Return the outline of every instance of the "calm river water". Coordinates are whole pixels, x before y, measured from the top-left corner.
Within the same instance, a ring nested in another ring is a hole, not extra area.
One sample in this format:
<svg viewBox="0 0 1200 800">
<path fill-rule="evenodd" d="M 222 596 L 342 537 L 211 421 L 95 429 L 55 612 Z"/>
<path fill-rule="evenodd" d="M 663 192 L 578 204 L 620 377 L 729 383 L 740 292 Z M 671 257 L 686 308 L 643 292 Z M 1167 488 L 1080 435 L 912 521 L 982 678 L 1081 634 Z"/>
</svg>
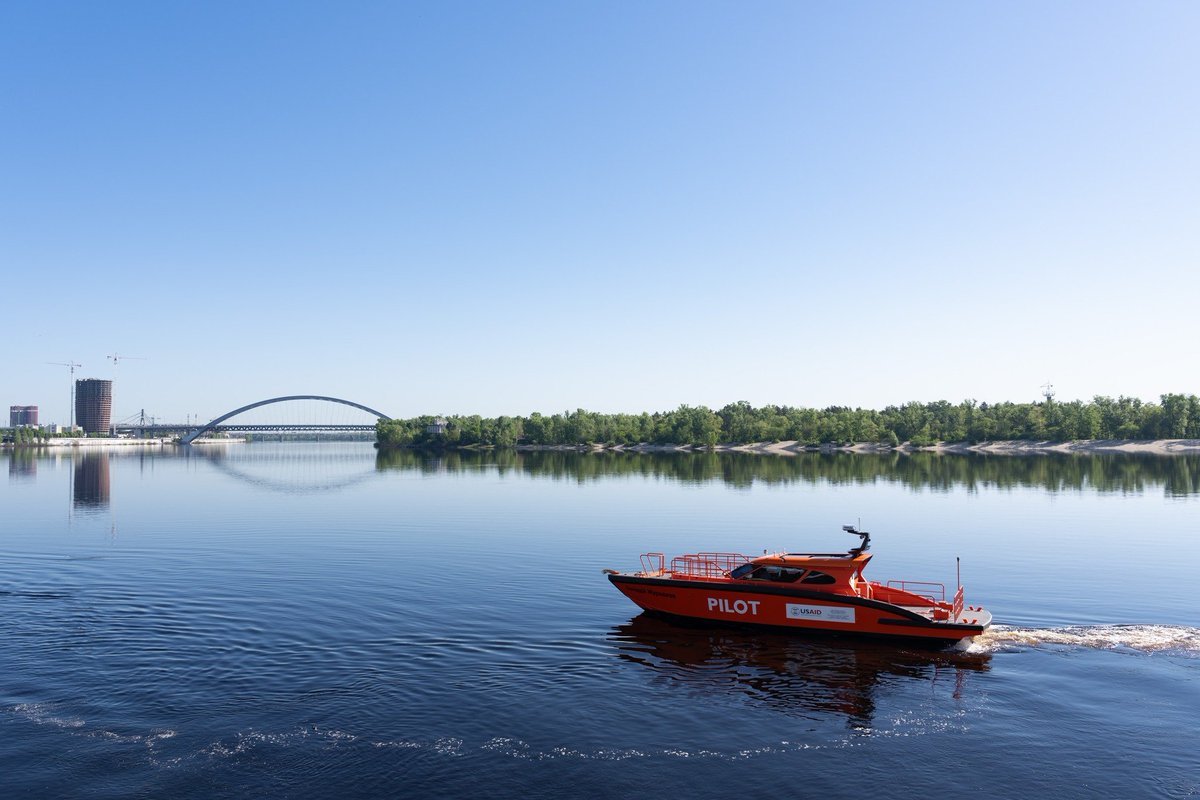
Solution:
<svg viewBox="0 0 1200 800">
<path fill-rule="evenodd" d="M 6 797 L 756 797 L 962 794 L 987 797 L 1193 797 L 1200 794 L 1200 620 L 1195 599 L 1200 571 L 1200 459 L 1079 458 L 640 456 L 504 453 L 427 459 L 408 452 L 378 456 L 368 443 L 283 443 L 117 452 L 0 455 L 0 742 L 0 792 Z M 858 541 L 839 530 L 850 522 L 873 532 L 871 577 L 953 582 L 957 555 L 969 603 L 986 604 L 1001 625 L 966 649 L 934 653 L 890 645 L 681 627 L 644 617 L 603 578 L 601 568 L 636 569 L 641 551 L 844 550 Z"/>
</svg>

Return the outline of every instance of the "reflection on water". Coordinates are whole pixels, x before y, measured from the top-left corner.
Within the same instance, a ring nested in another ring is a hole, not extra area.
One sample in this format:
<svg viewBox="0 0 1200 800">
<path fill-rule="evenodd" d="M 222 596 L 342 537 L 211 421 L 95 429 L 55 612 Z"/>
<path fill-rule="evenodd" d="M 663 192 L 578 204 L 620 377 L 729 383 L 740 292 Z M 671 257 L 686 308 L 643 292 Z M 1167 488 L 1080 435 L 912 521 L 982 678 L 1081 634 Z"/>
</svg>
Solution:
<svg viewBox="0 0 1200 800">
<path fill-rule="evenodd" d="M 77 510 L 97 510 L 107 508 L 110 502 L 110 474 L 109 453 L 88 451 L 75 454 L 73 461 L 73 504 Z"/>
<path fill-rule="evenodd" d="M 8 469 L 10 480 L 36 479 L 38 460 L 34 449 L 21 447 L 23 448 L 15 448 L 10 452 L 8 460 Z"/>
<path fill-rule="evenodd" d="M 287 494 L 306 494 L 338 491 L 376 477 L 376 473 L 361 446 L 335 446 L 293 445 L 265 448 L 253 445 L 205 446 L 185 451 L 189 457 L 203 460 L 225 475 L 238 481 L 272 492 Z"/>
<path fill-rule="evenodd" d="M 549 451 L 453 451 L 432 454 L 406 448 L 376 451 L 373 465 L 363 444 L 328 443 L 276 445 L 236 444 L 134 452 L 98 450 L 74 453 L 76 469 L 74 496 L 78 506 L 102 506 L 108 502 L 109 459 L 137 458 L 144 464 L 163 459 L 197 460 L 211 465 L 232 479 L 276 493 L 334 492 L 366 481 L 380 471 L 414 471 L 429 475 L 487 470 L 583 483 L 613 477 L 665 479 L 694 484 L 718 481 L 733 487 L 747 488 L 755 484 L 864 485 L 880 482 L 899 484 L 914 490 L 936 491 L 1033 488 L 1051 492 L 1094 491 L 1104 493 L 1140 493 L 1157 490 L 1176 497 L 1200 495 L 1200 456 L 1081 455 L 989 456 L 982 455 L 805 453 L 788 457 L 734 453 L 645 453 Z M 61 457 L 42 450 L 18 449 L 7 453 L 9 480 L 36 479 L 39 461 Z"/>
<path fill-rule="evenodd" d="M 737 693 L 778 710 L 808 717 L 838 715 L 852 728 L 872 727 L 876 706 L 876 695 L 898 679 L 928 682 L 959 701 L 968 687 L 967 674 L 989 670 L 990 654 L 963 650 L 933 651 L 865 641 L 817 636 L 794 637 L 781 634 L 735 630 L 666 620 L 644 613 L 610 631 L 609 639 L 621 661 L 641 664 L 667 682 L 686 692 Z"/>
<path fill-rule="evenodd" d="M 1200 495 L 1200 456 L 1080 455 L 1050 454 L 1031 456 L 942 455 L 924 452 L 905 454 L 804 453 L 791 456 L 771 456 L 737 453 L 646 453 L 554 451 L 453 451 L 432 455 L 409 449 L 379 450 L 375 461 L 379 470 L 415 470 L 427 473 L 476 471 L 484 468 L 580 482 L 616 476 L 668 479 L 689 483 L 720 481 L 739 488 L 759 484 L 868 484 L 881 481 L 901 484 L 915 490 L 948 491 L 961 488 L 969 490 L 1035 488 L 1053 492 L 1088 490 L 1131 494 L 1158 489 L 1171 496 Z"/>
</svg>

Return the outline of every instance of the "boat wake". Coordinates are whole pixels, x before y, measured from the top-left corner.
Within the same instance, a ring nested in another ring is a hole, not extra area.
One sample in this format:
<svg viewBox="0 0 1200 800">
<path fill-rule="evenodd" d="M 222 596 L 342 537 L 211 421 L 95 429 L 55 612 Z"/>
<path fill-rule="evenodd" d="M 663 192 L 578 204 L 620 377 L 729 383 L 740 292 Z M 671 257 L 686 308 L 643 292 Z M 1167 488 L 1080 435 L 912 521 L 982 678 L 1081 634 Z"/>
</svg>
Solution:
<svg viewBox="0 0 1200 800">
<path fill-rule="evenodd" d="M 178 737 L 174 730 L 156 730 L 145 734 L 119 733 L 92 725 L 80 718 L 60 715 L 51 707 L 38 704 L 22 704 L 0 708 L 0 714 L 9 713 L 36 724 L 58 728 L 72 735 L 97 740 L 120 751 L 125 759 L 139 753 L 151 767 L 167 769 L 212 765 L 233 761 L 270 759 L 273 752 L 303 747 L 319 754 L 337 750 L 418 751 L 452 759 L 485 752 L 518 761 L 537 762 L 560 760 L 586 761 L 673 760 L 680 759 L 734 761 L 804 751 L 855 748 L 879 738 L 906 738 L 966 730 L 961 710 L 941 718 L 931 718 L 921 711 L 900 713 L 880 726 L 856 724 L 834 736 L 810 742 L 787 740 L 759 743 L 749 748 L 673 747 L 666 748 L 610 747 L 580 748 L 563 745 L 537 747 L 517 737 L 498 736 L 472 744 L 452 735 L 436 738 L 379 738 L 311 724 L 279 732 L 252 730 L 238 732 L 197 747 L 192 737 Z"/>
<path fill-rule="evenodd" d="M 1030 628 L 995 625 L 986 632 L 964 643 L 966 653 L 992 653 L 1044 647 L 1059 647 L 1113 650 L 1126 652 L 1187 654 L 1200 657 L 1200 628 L 1172 625 L 1116 625 L 1072 626 L 1049 628 Z"/>
<path fill-rule="evenodd" d="M 63 713 L 55 704 L 21 703 L 16 705 L 0 708 L 0 714 L 7 713 L 39 726 L 60 729 L 81 737 L 98 740 L 110 745 L 132 746 L 141 750 L 152 765 L 159 766 L 174 766 L 179 764 L 180 758 L 161 758 L 161 749 L 167 741 L 175 737 L 177 732 L 167 729 L 157 729 L 147 733 L 120 732 L 88 724 L 85 720 L 70 713 Z"/>
</svg>

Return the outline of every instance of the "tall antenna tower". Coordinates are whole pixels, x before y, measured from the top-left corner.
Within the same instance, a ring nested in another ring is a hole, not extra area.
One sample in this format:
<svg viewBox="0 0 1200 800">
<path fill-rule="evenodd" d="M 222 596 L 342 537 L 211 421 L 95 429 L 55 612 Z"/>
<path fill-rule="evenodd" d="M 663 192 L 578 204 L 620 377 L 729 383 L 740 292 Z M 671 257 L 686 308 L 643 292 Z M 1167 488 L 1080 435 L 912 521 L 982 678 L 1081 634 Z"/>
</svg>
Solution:
<svg viewBox="0 0 1200 800">
<path fill-rule="evenodd" d="M 1055 392 L 1051 383 L 1048 382 L 1042 386 L 1042 393 L 1045 398 L 1047 404 L 1051 402 L 1055 396 Z"/>
<path fill-rule="evenodd" d="M 70 428 L 73 432 L 74 426 L 75 398 L 75 381 L 73 377 L 75 369 L 83 365 L 69 360 L 69 362 L 45 362 L 52 365 L 67 366 L 70 368 L 71 381 L 70 410 Z"/>
</svg>

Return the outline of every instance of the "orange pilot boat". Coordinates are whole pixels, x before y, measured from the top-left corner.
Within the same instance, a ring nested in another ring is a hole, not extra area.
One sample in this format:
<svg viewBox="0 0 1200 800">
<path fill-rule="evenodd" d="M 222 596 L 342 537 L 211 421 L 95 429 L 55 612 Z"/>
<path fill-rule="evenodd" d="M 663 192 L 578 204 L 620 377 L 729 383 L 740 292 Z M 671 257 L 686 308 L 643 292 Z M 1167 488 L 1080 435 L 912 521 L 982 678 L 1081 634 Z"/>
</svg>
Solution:
<svg viewBox="0 0 1200 800">
<path fill-rule="evenodd" d="M 634 573 L 605 570 L 611 583 L 645 611 L 665 616 L 730 624 L 743 624 L 830 634 L 849 634 L 917 640 L 937 644 L 950 644 L 986 631 L 993 615 L 981 607 L 965 606 L 961 581 L 951 600 L 947 600 L 944 584 L 914 581 L 890 581 L 885 584 L 865 579 L 862 574 L 872 556 L 868 552 L 871 534 L 846 525 L 843 529 L 862 538 L 860 545 L 840 554 L 778 553 L 752 558 L 736 553 L 698 553 L 674 557 L 668 566 L 663 553 L 648 553 L 641 555 L 642 569 Z"/>
</svg>

